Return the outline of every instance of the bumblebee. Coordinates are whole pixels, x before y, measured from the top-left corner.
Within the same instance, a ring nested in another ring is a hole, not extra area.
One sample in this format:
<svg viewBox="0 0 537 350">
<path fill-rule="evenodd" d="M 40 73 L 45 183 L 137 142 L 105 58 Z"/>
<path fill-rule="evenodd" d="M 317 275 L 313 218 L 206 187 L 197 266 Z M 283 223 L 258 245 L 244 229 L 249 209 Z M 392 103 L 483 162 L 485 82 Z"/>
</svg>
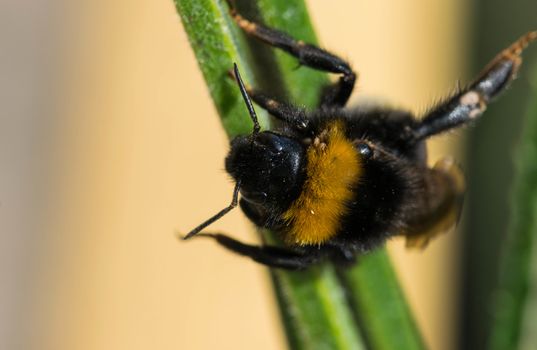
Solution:
<svg viewBox="0 0 537 350">
<path fill-rule="evenodd" d="M 297 58 L 300 64 L 315 69 L 340 75 L 339 79 L 324 89 L 317 109 L 310 111 L 275 99 L 244 84 L 235 63 L 233 73 L 254 125 L 252 134 L 232 139 L 224 167 L 236 183 L 230 205 L 188 233 L 184 239 L 196 236 L 209 237 L 231 251 L 272 267 L 288 269 L 303 269 L 324 259 L 340 263 L 352 263 L 358 255 L 380 246 L 392 236 L 405 236 L 408 246 L 424 248 L 433 237 L 455 225 L 459 216 L 464 192 L 464 177 L 451 158 L 443 158 L 433 168 L 427 165 L 426 139 L 467 124 L 481 116 L 490 102 L 504 90 L 515 77 L 521 63 L 521 51 L 537 37 L 537 31 L 526 34 L 495 57 L 472 83 L 446 98 L 423 115 L 416 117 L 407 111 L 379 106 L 345 107 L 356 81 L 356 75 L 348 63 L 330 52 L 295 39 L 283 32 L 245 19 L 232 6 L 230 12 L 237 25 L 248 35 Z M 223 234 L 200 232 L 206 227 L 238 206 L 255 225 L 275 231 L 283 243 L 282 247 L 266 245 L 256 246 L 242 243 Z M 252 101 L 280 122 L 274 130 L 261 131 Z"/>
</svg>

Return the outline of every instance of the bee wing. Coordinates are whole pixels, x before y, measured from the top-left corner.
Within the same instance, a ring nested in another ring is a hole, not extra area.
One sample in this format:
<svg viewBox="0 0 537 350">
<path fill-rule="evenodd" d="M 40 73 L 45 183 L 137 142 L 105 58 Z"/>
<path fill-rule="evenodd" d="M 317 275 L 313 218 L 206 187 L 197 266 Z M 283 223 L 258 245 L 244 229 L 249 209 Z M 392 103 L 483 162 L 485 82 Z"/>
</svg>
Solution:
<svg viewBox="0 0 537 350">
<path fill-rule="evenodd" d="M 464 176 L 460 168 L 454 162 L 452 158 L 444 158 L 436 163 L 434 167 L 428 170 L 424 187 L 423 198 L 418 199 L 417 204 L 418 210 L 416 210 L 417 215 L 409 220 L 409 226 L 400 234 L 406 237 L 406 247 L 411 248 L 424 249 L 428 244 L 431 239 L 454 228 L 459 220 L 462 207 L 465 187 L 465 181 Z"/>
</svg>

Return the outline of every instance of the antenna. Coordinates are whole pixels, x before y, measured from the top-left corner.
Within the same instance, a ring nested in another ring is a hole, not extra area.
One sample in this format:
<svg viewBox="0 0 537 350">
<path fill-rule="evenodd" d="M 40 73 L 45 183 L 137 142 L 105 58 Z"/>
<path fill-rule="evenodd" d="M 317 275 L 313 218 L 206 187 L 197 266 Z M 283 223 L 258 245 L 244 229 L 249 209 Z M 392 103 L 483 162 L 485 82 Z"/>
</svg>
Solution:
<svg viewBox="0 0 537 350">
<path fill-rule="evenodd" d="M 234 62 L 234 74 L 240 89 L 241 94 L 248 109 L 249 114 L 254 124 L 254 128 L 252 134 L 254 136 L 258 134 L 260 130 L 260 125 L 258 121 L 256 113 L 251 100 L 247 92 L 244 84 L 240 75 L 237 64 Z"/>
<path fill-rule="evenodd" d="M 198 233 L 206 227 L 218 220 L 225 215 L 230 211 L 237 206 L 238 202 L 238 196 L 240 188 L 240 179 L 236 184 L 234 189 L 233 194 L 232 200 L 229 206 L 223 209 L 215 215 L 210 218 L 192 230 L 185 236 L 184 235 L 183 240 L 187 240 Z"/>
<path fill-rule="evenodd" d="M 238 202 L 238 196 L 239 194 L 241 181 L 239 179 L 236 184 L 233 192 L 233 196 L 230 205 L 223 209 L 219 212 L 190 231 L 187 235 L 183 237 L 183 240 L 186 240 L 194 236 L 199 233 L 199 232 L 225 215 L 237 206 Z M 250 97 L 249 97 L 244 84 L 240 75 L 237 64 L 234 62 L 234 75 L 239 86 L 240 91 L 248 110 L 251 119 L 254 125 L 254 128 L 252 134 L 253 137 L 259 133 L 260 129 L 260 125 Z"/>
</svg>

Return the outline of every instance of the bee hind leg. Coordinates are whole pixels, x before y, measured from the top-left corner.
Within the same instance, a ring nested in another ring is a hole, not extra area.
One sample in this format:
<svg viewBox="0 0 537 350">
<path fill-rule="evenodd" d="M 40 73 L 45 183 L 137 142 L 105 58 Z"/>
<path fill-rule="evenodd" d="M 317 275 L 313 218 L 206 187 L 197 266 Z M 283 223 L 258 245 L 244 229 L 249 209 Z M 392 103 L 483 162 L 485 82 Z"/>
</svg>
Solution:
<svg viewBox="0 0 537 350">
<path fill-rule="evenodd" d="M 429 137 L 466 124 L 480 117 L 485 110 L 488 104 L 503 91 L 516 76 L 522 61 L 521 55 L 524 49 L 533 41 L 537 39 L 537 31 L 533 31 L 528 33 L 520 38 L 507 48 L 501 52 L 487 65 L 477 79 L 467 87 L 459 91 L 441 103 L 437 105 L 422 118 L 414 130 L 414 140 L 422 140 Z"/>
</svg>

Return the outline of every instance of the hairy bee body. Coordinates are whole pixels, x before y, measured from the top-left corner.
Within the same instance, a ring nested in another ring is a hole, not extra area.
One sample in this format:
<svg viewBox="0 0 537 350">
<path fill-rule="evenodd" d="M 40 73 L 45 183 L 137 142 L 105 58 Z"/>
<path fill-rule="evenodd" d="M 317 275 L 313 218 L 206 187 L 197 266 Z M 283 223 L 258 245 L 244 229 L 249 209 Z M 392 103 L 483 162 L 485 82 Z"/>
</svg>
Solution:
<svg viewBox="0 0 537 350">
<path fill-rule="evenodd" d="M 318 108 L 311 111 L 276 100 L 244 84 L 236 64 L 233 74 L 236 79 L 254 125 L 253 133 L 232 140 L 225 164 L 226 170 L 236 183 L 232 201 L 230 205 L 188 233 L 185 239 L 195 236 L 210 237 L 229 250 L 269 266 L 290 269 L 305 268 L 323 259 L 349 263 L 359 254 L 377 247 L 393 236 L 404 236 L 411 247 L 425 247 L 431 238 L 455 225 L 459 217 L 464 191 L 464 180 L 461 172 L 450 158 L 441 159 L 431 168 L 427 162 L 426 139 L 469 123 L 481 116 L 490 102 L 504 90 L 515 77 L 521 63 L 521 53 L 528 44 L 537 38 L 537 32 L 528 33 L 504 50 L 490 62 L 474 82 L 452 94 L 420 117 L 403 110 L 372 106 L 351 108 L 345 107 L 355 84 L 356 75 L 347 62 L 325 50 L 295 39 L 283 32 L 246 20 L 231 7 L 230 15 L 246 34 L 293 56 L 304 66 L 341 75 L 340 79 L 324 88 Z M 284 247 L 247 245 L 223 234 L 200 232 L 238 205 L 253 223 L 262 228 L 268 228 L 278 233 Z M 270 113 L 280 123 L 272 130 L 260 131 L 252 101 Z"/>
<path fill-rule="evenodd" d="M 280 198 L 269 205 L 266 200 L 260 203 L 243 196 L 239 203 L 246 215 L 258 226 L 275 230 L 286 244 L 314 252 L 322 246 L 333 251 L 338 258 L 348 259 L 358 252 L 363 252 L 379 246 L 389 237 L 418 229 L 415 224 L 422 216 L 434 214 L 439 220 L 450 213 L 459 202 L 462 194 L 455 181 L 445 172 L 428 168 L 426 162 L 426 147 L 423 141 L 412 143 L 410 131 L 416 122 L 410 113 L 384 108 L 369 108 L 365 110 L 328 109 L 317 111 L 309 117 L 311 122 L 309 129 L 300 132 L 286 127 L 272 131 L 275 135 L 301 141 L 301 174 L 294 183 L 286 183 L 290 197 Z M 441 196 L 428 207 L 422 203 L 435 194 L 430 182 L 440 183 L 445 190 Z M 264 171 L 254 167 L 251 174 L 241 174 L 254 178 Z M 233 175 L 233 167 L 241 167 L 230 162 L 228 157 L 227 169 Z M 250 158 L 243 158 L 243 162 L 251 162 Z M 256 150 L 252 156 L 256 157 L 260 150 Z"/>
</svg>

